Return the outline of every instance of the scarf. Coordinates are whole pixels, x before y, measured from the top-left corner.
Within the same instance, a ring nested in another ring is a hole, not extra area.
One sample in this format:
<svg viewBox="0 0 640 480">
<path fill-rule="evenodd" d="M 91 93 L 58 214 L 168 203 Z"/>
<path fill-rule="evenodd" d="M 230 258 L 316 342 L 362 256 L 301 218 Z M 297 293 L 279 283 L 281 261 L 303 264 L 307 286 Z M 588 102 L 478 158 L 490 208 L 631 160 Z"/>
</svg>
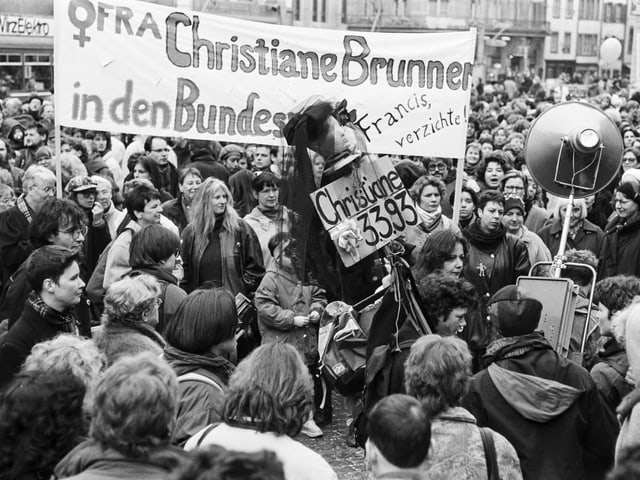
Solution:
<svg viewBox="0 0 640 480">
<path fill-rule="evenodd" d="M 272 209 L 264 209 L 259 206 L 258 207 L 259 211 L 266 217 L 275 222 L 279 221 L 282 215 L 282 207 L 278 206 Z"/>
<path fill-rule="evenodd" d="M 418 205 L 416 205 L 416 209 L 421 219 L 423 228 L 428 232 L 431 232 L 438 224 L 441 218 L 441 213 L 442 211 L 440 206 L 438 206 L 437 210 L 432 213 L 427 212 Z"/>
<path fill-rule="evenodd" d="M 16 205 L 21 213 L 22 213 L 28 222 L 29 223 L 33 222 L 32 221 L 32 216 L 30 207 L 28 205 L 25 200 L 25 195 L 23 194 L 16 200 Z"/>
<path fill-rule="evenodd" d="M 54 309 L 45 303 L 39 295 L 36 294 L 27 300 L 35 312 L 44 320 L 48 323 L 54 325 L 60 331 L 66 333 L 70 333 L 75 335 L 79 334 L 77 323 L 73 315 L 69 312 L 60 312 Z"/>
<path fill-rule="evenodd" d="M 486 353 L 483 357 L 483 362 L 485 367 L 494 361 L 517 357 L 534 350 L 547 349 L 551 349 L 551 346 L 541 332 L 531 332 L 533 333 L 511 337 L 500 337 L 489 344 L 487 348 Z"/>
<path fill-rule="evenodd" d="M 474 245 L 480 248 L 487 249 L 494 249 L 502 241 L 506 234 L 506 229 L 501 223 L 495 232 L 487 233 L 480 228 L 480 220 L 471 223 L 463 232 L 465 237 Z"/>
</svg>

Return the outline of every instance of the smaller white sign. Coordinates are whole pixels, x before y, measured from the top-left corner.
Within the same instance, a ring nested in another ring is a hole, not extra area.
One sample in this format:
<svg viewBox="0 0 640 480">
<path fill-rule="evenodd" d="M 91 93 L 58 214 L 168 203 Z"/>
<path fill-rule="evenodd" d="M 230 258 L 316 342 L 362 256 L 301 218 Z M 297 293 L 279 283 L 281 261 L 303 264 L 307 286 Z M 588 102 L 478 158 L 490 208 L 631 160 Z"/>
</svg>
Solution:
<svg viewBox="0 0 640 480">
<path fill-rule="evenodd" d="M 357 178 L 361 180 L 361 185 L 354 185 L 354 176 L 350 175 L 340 178 L 310 194 L 314 206 L 326 230 L 331 234 L 334 230 L 340 229 L 348 219 L 354 221 L 361 235 L 357 245 L 357 252 L 348 253 L 343 248 L 337 248 L 346 267 L 350 266 L 381 248 L 405 232 L 406 227 L 416 225 L 419 220 L 413 201 L 408 194 L 389 157 L 383 157 L 373 161 L 365 158 L 357 172 Z"/>
</svg>

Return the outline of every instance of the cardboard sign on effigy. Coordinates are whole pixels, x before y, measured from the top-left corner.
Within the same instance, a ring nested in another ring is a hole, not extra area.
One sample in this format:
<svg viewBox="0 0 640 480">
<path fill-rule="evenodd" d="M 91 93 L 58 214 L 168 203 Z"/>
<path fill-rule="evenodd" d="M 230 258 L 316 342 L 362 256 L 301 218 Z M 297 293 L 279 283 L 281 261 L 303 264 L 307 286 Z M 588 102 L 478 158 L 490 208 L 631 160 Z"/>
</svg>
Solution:
<svg viewBox="0 0 640 480">
<path fill-rule="evenodd" d="M 350 175 L 344 176 L 310 194 L 314 206 L 325 228 L 337 244 L 336 232 L 349 220 L 354 221 L 362 236 L 357 243 L 357 252 L 348 252 L 342 248 L 337 249 L 345 266 L 350 266 L 386 245 L 403 234 L 407 227 L 416 225 L 419 220 L 414 203 L 405 188 L 389 157 L 384 157 L 374 160 L 364 157 L 360 166 Z"/>
</svg>

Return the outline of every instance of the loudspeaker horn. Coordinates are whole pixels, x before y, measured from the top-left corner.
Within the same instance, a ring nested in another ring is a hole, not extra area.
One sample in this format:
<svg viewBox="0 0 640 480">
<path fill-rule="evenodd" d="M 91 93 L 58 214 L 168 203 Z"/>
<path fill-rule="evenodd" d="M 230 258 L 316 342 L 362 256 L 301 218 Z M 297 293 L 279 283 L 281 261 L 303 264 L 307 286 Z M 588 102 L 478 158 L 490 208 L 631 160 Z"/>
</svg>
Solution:
<svg viewBox="0 0 640 480">
<path fill-rule="evenodd" d="M 532 123 L 525 145 L 525 159 L 531 175 L 543 188 L 554 195 L 565 198 L 582 198 L 596 193 L 603 189 L 616 177 L 622 161 L 623 143 L 621 134 L 614 121 L 598 108 L 582 102 L 566 102 L 549 107 Z"/>
</svg>

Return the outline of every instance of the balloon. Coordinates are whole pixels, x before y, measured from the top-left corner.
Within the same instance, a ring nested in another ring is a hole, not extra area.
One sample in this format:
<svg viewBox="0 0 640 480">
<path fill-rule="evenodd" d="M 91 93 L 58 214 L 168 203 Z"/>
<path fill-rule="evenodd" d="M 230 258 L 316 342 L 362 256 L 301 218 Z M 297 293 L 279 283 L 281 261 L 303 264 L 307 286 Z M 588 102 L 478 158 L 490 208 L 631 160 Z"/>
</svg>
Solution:
<svg viewBox="0 0 640 480">
<path fill-rule="evenodd" d="M 622 46 L 619 40 L 614 37 L 610 37 L 602 42 L 600 49 L 600 55 L 601 59 L 608 63 L 612 63 L 616 61 L 620 56 L 622 52 Z"/>
</svg>

